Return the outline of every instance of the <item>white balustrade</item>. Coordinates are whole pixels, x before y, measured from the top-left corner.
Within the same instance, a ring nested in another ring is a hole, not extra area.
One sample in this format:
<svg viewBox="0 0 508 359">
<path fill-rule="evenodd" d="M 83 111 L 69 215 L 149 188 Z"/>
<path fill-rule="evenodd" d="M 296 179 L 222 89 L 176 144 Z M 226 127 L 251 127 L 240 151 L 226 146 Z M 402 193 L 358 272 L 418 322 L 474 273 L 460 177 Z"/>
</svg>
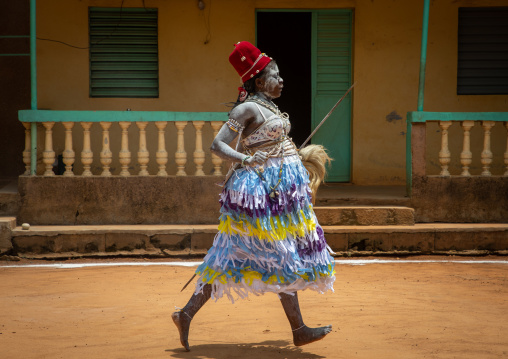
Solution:
<svg viewBox="0 0 508 359">
<path fill-rule="evenodd" d="M 448 146 L 448 129 L 452 123 L 451 121 L 439 121 L 439 125 L 441 129 L 441 149 L 439 153 L 439 161 L 441 165 L 441 169 L 440 176 L 450 176 L 450 173 L 448 169 L 449 164 L 451 159 L 451 155 Z"/>
<path fill-rule="evenodd" d="M 178 121 L 174 123 L 177 130 L 177 150 L 175 153 L 175 161 L 177 165 L 177 171 L 176 176 L 186 176 L 185 167 L 187 160 L 187 154 L 184 148 L 184 129 L 187 125 L 187 121 Z"/>
<path fill-rule="evenodd" d="M 130 176 L 131 154 L 129 147 L 129 130 L 132 123 L 123 121 L 117 124 L 113 122 L 99 122 L 102 140 L 99 156 L 101 169 L 100 176 L 107 177 L 115 175 L 111 166 L 115 159 L 115 154 L 112 150 L 112 141 L 115 142 L 115 138 L 111 139 L 111 133 L 112 127 L 118 126 L 121 130 L 120 148 L 117 159 L 120 165 L 119 176 Z M 77 160 L 81 162 L 83 169 L 81 176 L 93 176 L 92 169 L 94 158 L 94 152 L 92 148 L 92 136 L 96 136 L 96 131 L 92 131 L 93 122 L 82 122 L 78 123 L 83 129 L 83 147 L 78 160 L 74 149 L 73 132 L 76 126 L 74 122 L 61 122 L 64 129 L 64 149 L 62 153 L 62 159 L 65 166 L 64 176 L 76 176 L 73 169 Z M 204 146 L 208 148 L 210 144 L 203 144 L 203 133 L 205 126 L 210 126 L 215 137 L 224 123 L 223 121 L 210 121 L 208 125 L 206 121 L 191 121 L 195 136 L 195 145 L 193 151 L 193 162 L 195 166 L 194 176 L 205 176 L 204 168 L 207 156 Z M 157 151 L 152 154 L 157 164 L 157 172 L 151 175 L 164 176 L 169 176 L 167 168 L 169 158 L 165 138 L 168 121 L 158 121 L 153 123 L 157 130 Z M 175 121 L 174 125 L 176 129 L 177 143 L 174 156 L 177 176 L 186 176 L 187 154 L 185 146 L 185 130 L 189 131 L 188 121 Z M 150 128 L 149 122 L 141 121 L 135 123 L 139 136 L 139 145 L 137 151 L 137 163 L 140 167 L 139 176 L 149 176 L 150 153 L 147 147 L 147 132 Z M 45 168 L 44 176 L 54 176 L 53 167 L 56 159 L 53 147 L 53 130 L 55 122 L 44 122 L 45 134 L 44 150 L 42 155 Z M 23 152 L 23 160 L 26 170 L 24 174 L 29 176 L 31 161 L 31 123 L 23 123 L 25 130 L 25 148 Z M 213 153 L 210 160 L 213 167 L 213 175 L 221 177 L 223 160 Z"/>
<path fill-rule="evenodd" d="M 83 165 L 83 171 L 82 176 L 88 177 L 93 175 L 91 171 L 91 165 L 93 162 L 93 153 L 91 149 L 90 129 L 92 125 L 92 122 L 82 122 L 81 125 L 83 129 L 83 149 L 81 153 L 81 161 Z"/>
<path fill-rule="evenodd" d="M 149 159 L 149 153 L 146 146 L 146 128 L 149 122 L 136 122 L 139 129 L 139 150 L 137 154 L 138 156 L 138 162 L 140 166 L 140 170 L 139 175 L 142 176 L 148 176 L 149 174 L 147 170 Z"/>
<path fill-rule="evenodd" d="M 108 177 L 112 175 L 110 170 L 110 166 L 112 162 L 112 153 L 110 147 L 110 142 L 109 129 L 112 123 L 110 122 L 100 122 L 102 129 L 102 150 L 100 153 L 100 159 L 103 170 L 100 176 Z"/>
<path fill-rule="evenodd" d="M 469 167 L 472 162 L 472 153 L 470 149 L 470 131 L 473 126 L 474 128 L 474 121 L 461 121 L 461 125 L 463 129 L 463 149 L 460 156 L 462 167 L 462 171 L 461 176 L 471 176 L 469 171 Z"/>
<path fill-rule="evenodd" d="M 26 123 L 26 121 L 23 125 L 25 129 L 25 148 L 23 152 L 23 161 L 25 165 L 25 170 L 24 175 L 30 175 L 31 157 L 31 123 Z"/>
<path fill-rule="evenodd" d="M 193 121 L 193 125 L 196 131 L 195 148 L 194 155 L 193 153 L 194 161 L 196 167 L 195 176 L 204 176 L 205 174 L 203 170 L 203 165 L 205 161 L 205 154 L 202 147 L 202 129 L 205 123 L 204 121 Z"/>
<path fill-rule="evenodd" d="M 481 174 L 483 176 L 491 176 L 490 167 L 492 160 L 493 156 L 491 150 L 491 128 L 495 125 L 495 121 L 482 121 L 482 126 L 484 130 L 484 145 L 483 150 L 481 154 L 481 161 L 483 170 Z"/>
<path fill-rule="evenodd" d="M 160 176 L 168 176 L 166 169 L 166 165 L 168 161 L 168 153 L 165 146 L 165 129 L 168 122 L 159 121 L 161 122 L 154 122 L 158 130 L 158 149 L 156 153 L 156 160 L 159 169 L 157 175 Z"/>
<path fill-rule="evenodd" d="M 492 131 L 496 124 L 496 121 L 476 121 L 480 123 L 483 133 L 483 147 L 481 153 L 477 148 L 475 153 L 471 148 L 471 131 L 475 125 L 475 120 L 466 120 L 459 122 L 463 132 L 462 152 L 460 154 L 460 162 L 463 169 L 459 176 L 470 177 L 473 175 L 489 177 L 492 176 L 491 170 L 494 158 L 492 150 Z M 450 176 L 449 165 L 451 161 L 451 155 L 449 145 L 449 129 L 454 121 L 437 121 L 441 131 L 441 147 L 439 152 L 440 176 Z M 502 122 L 506 130 L 506 150 L 503 155 L 504 161 L 503 172 L 502 176 L 508 177 L 508 122 Z M 471 174 L 470 167 L 473 161 L 473 156 L 480 156 L 481 168 L 481 173 Z M 496 159 L 495 170 L 499 171 L 499 164 Z"/>
<path fill-rule="evenodd" d="M 222 159 L 218 156 L 216 154 L 212 153 L 212 162 L 214 166 L 214 171 L 213 175 L 217 176 L 221 176 L 222 174 L 221 167 L 222 163 Z M 211 126 L 213 130 L 213 137 L 215 138 L 223 124 L 223 122 L 221 121 L 211 121 Z"/>
<path fill-rule="evenodd" d="M 99 122 L 102 132 L 102 147 L 100 153 L 100 161 L 102 168 L 101 176 L 113 176 L 111 166 L 115 156 L 111 148 L 110 130 L 112 126 L 119 126 L 121 130 L 121 147 L 118 153 L 118 161 L 121 166 L 119 176 L 130 176 L 131 154 L 129 147 L 129 129 L 132 122 L 121 121 L 117 125 L 113 122 Z M 157 164 L 157 172 L 151 175 L 168 176 L 167 166 L 169 161 L 169 156 L 166 146 L 165 135 L 168 121 L 158 121 L 153 123 L 157 130 L 157 151 L 152 154 Z M 471 132 L 475 124 L 475 120 L 465 120 L 460 122 L 463 133 L 462 150 L 460 154 L 461 176 L 471 177 L 470 168 L 475 152 L 471 148 Z M 195 131 L 195 146 L 193 150 L 193 161 L 195 168 L 194 176 L 205 176 L 204 167 L 207 155 L 203 147 L 203 130 L 208 123 L 204 121 L 191 121 Z M 177 142 L 174 156 L 177 176 L 186 176 L 187 153 L 185 146 L 185 130 L 188 126 L 188 121 L 175 121 L 174 125 L 176 129 Z M 483 131 L 483 149 L 480 155 L 482 169 L 481 176 L 492 176 L 491 169 L 493 161 L 493 155 L 491 147 L 491 133 L 496 121 L 476 121 L 481 123 Z M 73 148 L 73 136 L 74 122 L 61 122 L 65 130 L 64 145 L 62 157 L 65 168 L 64 176 L 75 176 L 73 169 L 76 159 L 76 154 Z M 449 145 L 449 129 L 454 121 L 438 121 L 441 132 L 441 147 L 439 153 L 440 175 L 446 177 L 450 176 L 449 166 L 451 161 L 451 155 Z M 53 167 L 55 163 L 55 151 L 53 147 L 53 129 L 55 122 L 42 122 L 45 132 L 45 142 L 42 154 L 42 161 L 44 165 L 44 176 L 54 176 Z M 150 154 L 147 148 L 147 130 L 148 122 L 140 121 L 136 123 L 139 134 L 139 145 L 137 153 L 137 163 L 140 167 L 139 175 L 144 176 L 150 175 L 148 168 Z M 83 147 L 80 158 L 83 169 L 82 176 L 92 176 L 93 151 L 91 147 L 91 134 L 92 122 L 80 122 L 83 132 Z M 23 123 L 25 131 L 25 147 L 23 151 L 24 175 L 30 175 L 31 157 L 31 123 Z M 502 176 L 508 177 L 508 122 L 503 122 L 503 126 L 506 130 L 506 150 L 503 155 L 503 161 Z M 213 175 L 221 177 L 223 161 L 220 157 L 212 153 L 211 160 L 213 167 Z M 209 121 L 215 139 L 223 125 L 224 121 Z M 497 172 L 499 164 L 495 164 Z"/>
<path fill-rule="evenodd" d="M 55 123 L 56 122 L 44 122 L 43 125 L 45 128 L 45 149 L 43 152 L 43 161 L 45 168 L 44 176 L 54 176 L 55 174 L 52 169 L 55 161 L 55 153 L 53 149 L 52 129 Z"/>
<path fill-rule="evenodd" d="M 119 126 L 120 126 L 122 130 L 121 139 L 121 149 L 119 153 L 119 161 L 121 165 L 121 169 L 120 176 L 126 177 L 131 175 L 128 169 L 131 159 L 131 154 L 128 147 L 128 129 L 131 123 L 129 122 L 119 122 Z"/>
<path fill-rule="evenodd" d="M 72 133 L 72 129 L 75 123 L 71 122 L 62 122 L 65 129 L 65 149 L 62 155 L 65 166 L 65 172 L 62 174 L 65 176 L 75 176 L 72 169 L 75 159 L 75 151 L 73 150 Z"/>
</svg>

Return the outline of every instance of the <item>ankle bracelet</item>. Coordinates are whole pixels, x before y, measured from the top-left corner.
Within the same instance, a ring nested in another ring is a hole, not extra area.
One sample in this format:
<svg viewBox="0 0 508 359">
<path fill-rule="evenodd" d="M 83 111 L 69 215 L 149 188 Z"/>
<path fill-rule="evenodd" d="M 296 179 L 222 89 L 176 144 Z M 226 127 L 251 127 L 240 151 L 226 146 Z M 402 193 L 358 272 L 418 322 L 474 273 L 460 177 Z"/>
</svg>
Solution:
<svg viewBox="0 0 508 359">
<path fill-rule="evenodd" d="M 182 310 L 184 309 L 176 306 L 175 305 L 175 309 L 179 311 L 181 313 L 185 313 L 183 314 L 187 315 L 192 321 L 193 317 L 189 315 L 189 314 Z"/>
<path fill-rule="evenodd" d="M 305 324 L 300 327 L 296 329 L 292 330 L 294 332 L 299 330 L 306 326 Z"/>
<path fill-rule="evenodd" d="M 181 310 L 180 312 L 185 314 L 186 315 L 192 320 L 194 318 L 192 317 L 187 313 L 185 311 Z"/>
</svg>

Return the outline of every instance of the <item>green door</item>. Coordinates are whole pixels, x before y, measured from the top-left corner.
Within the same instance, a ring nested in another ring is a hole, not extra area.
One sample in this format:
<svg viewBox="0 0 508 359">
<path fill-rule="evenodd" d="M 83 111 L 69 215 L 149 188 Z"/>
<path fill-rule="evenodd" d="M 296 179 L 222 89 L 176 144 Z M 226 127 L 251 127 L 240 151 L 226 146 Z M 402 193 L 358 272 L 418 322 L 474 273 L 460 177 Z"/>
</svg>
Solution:
<svg viewBox="0 0 508 359">
<path fill-rule="evenodd" d="M 316 127 L 334 105 L 344 94 L 351 85 L 352 10 L 318 10 L 312 12 L 312 130 Z M 328 171 L 327 182 L 349 182 L 351 178 L 351 92 L 336 109 L 311 140 L 312 144 L 320 144 L 327 148 L 334 161 Z"/>
</svg>

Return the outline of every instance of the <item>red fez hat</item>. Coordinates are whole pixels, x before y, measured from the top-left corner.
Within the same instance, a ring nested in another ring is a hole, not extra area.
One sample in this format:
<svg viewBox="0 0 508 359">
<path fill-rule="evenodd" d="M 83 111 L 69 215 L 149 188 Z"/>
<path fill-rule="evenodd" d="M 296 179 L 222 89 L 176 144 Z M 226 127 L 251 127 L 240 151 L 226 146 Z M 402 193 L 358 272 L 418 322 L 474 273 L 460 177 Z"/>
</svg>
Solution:
<svg viewBox="0 0 508 359">
<path fill-rule="evenodd" d="M 253 77 L 265 68 L 272 59 L 260 51 L 260 50 L 250 43 L 246 41 L 242 41 L 235 44 L 235 48 L 228 58 L 230 62 L 241 77 L 243 83 Z"/>
</svg>

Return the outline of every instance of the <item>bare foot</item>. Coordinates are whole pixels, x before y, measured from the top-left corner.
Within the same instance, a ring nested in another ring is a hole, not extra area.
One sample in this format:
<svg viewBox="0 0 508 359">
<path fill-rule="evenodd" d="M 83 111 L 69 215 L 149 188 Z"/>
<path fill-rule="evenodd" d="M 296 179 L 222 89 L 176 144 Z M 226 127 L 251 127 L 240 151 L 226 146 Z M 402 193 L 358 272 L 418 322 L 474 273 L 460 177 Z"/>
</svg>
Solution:
<svg viewBox="0 0 508 359">
<path fill-rule="evenodd" d="M 332 331 L 332 325 L 322 327 L 314 328 L 310 328 L 305 326 L 293 332 L 293 341 L 295 346 L 300 346 L 304 345 L 320 340 L 326 336 L 326 335 Z"/>
<path fill-rule="evenodd" d="M 189 327 L 190 327 L 191 318 L 181 311 L 180 311 L 172 313 L 172 318 L 179 331 L 180 337 L 180 341 L 182 345 L 185 349 L 186 351 L 190 351 L 190 349 L 188 341 Z"/>
</svg>

